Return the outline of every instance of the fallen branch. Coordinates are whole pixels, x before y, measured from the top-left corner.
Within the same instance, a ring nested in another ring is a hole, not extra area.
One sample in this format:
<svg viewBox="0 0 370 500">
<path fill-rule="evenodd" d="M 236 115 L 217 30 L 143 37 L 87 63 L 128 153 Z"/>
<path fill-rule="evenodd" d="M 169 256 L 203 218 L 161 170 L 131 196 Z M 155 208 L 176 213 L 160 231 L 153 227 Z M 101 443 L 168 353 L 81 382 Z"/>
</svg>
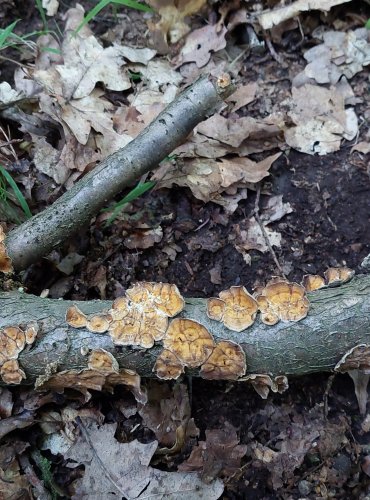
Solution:
<svg viewBox="0 0 370 500">
<path fill-rule="evenodd" d="M 185 308 L 180 316 L 194 319 L 207 327 L 217 341 L 222 339 L 231 340 L 240 344 L 246 353 L 248 373 L 271 373 L 275 375 L 300 375 L 316 372 L 332 370 L 340 358 L 351 348 L 360 343 L 370 344 L 370 276 L 357 276 L 349 283 L 336 288 L 323 289 L 310 294 L 311 308 L 307 317 L 299 322 L 280 322 L 274 326 L 263 325 L 258 318 L 253 326 L 240 333 L 228 330 L 220 323 L 209 319 L 206 314 L 205 299 L 187 299 Z M 150 349 L 135 347 L 115 347 L 109 335 L 92 333 L 85 329 L 75 329 L 66 325 L 65 312 L 73 303 L 69 301 L 57 301 L 14 292 L 0 294 L 1 308 L 0 327 L 28 324 L 32 321 L 36 321 L 40 329 L 34 346 L 20 354 L 19 361 L 27 376 L 25 383 L 33 382 L 35 378 L 46 373 L 51 364 L 57 366 L 58 370 L 81 369 L 87 366 L 86 352 L 90 349 L 102 348 L 111 352 L 117 360 L 120 367 L 134 370 L 142 376 L 154 376 L 152 369 L 156 359 L 162 347 L 160 342 Z M 109 309 L 112 303 L 108 301 L 88 301 L 79 303 L 73 302 L 86 314 L 100 313 L 104 309 Z M 191 370 L 194 377 L 199 375 L 198 370 Z"/>
<path fill-rule="evenodd" d="M 117 194 L 141 176 L 157 167 L 160 162 L 185 140 L 195 126 L 218 110 L 223 103 L 223 99 L 232 93 L 233 89 L 227 74 L 217 79 L 210 77 L 202 77 L 182 93 L 147 127 L 128 145 L 107 158 L 92 171 L 79 181 L 53 204 L 41 213 L 19 226 L 8 235 L 5 242 L 6 249 L 15 270 L 24 269 L 47 254 L 76 231 L 88 224 L 91 218 Z"/>
</svg>

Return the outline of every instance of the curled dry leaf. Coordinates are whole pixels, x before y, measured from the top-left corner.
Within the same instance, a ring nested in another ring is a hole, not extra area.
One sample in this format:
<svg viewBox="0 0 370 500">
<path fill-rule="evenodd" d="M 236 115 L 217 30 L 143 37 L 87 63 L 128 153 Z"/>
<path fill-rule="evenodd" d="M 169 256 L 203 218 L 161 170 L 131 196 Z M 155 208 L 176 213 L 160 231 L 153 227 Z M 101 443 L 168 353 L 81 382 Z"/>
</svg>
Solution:
<svg viewBox="0 0 370 500">
<path fill-rule="evenodd" d="M 216 346 L 208 359 L 201 367 L 200 374 L 202 378 L 212 380 L 236 380 L 244 375 L 246 370 L 246 363 L 245 354 L 242 348 L 239 344 L 229 341 L 220 341 Z"/>
<path fill-rule="evenodd" d="M 247 291 L 243 286 L 232 286 L 230 289 L 223 291 L 219 294 L 220 299 L 214 298 L 209 299 L 207 303 L 207 313 L 209 318 L 222 321 L 225 326 L 231 330 L 240 332 L 253 324 L 255 320 L 258 309 L 258 306 L 256 301 Z"/>
<path fill-rule="evenodd" d="M 99 349 L 93 350 L 90 354 L 88 361 L 88 368 L 99 372 L 103 374 L 108 374 L 114 372 L 118 372 L 119 368 L 118 362 L 111 353 L 101 348 Z"/>
<path fill-rule="evenodd" d="M 9 384 L 20 384 L 22 380 L 26 378 L 24 371 L 20 369 L 17 359 L 12 359 L 7 361 L 2 365 L 0 370 L 0 374 L 4 383 Z"/>
<path fill-rule="evenodd" d="M 148 0 L 147 3 L 155 9 L 162 18 L 156 23 L 152 21 L 148 22 L 149 29 L 154 32 L 161 32 L 163 37 L 164 42 L 176 43 L 190 31 L 190 27 L 184 21 L 185 18 L 199 11 L 205 4 L 207 0 L 181 0 L 179 1 L 171 0 L 163 2 L 162 0 Z"/>
<path fill-rule="evenodd" d="M 169 350 L 177 356 L 181 363 L 192 368 L 202 365 L 208 358 L 212 352 L 215 344 L 212 336 L 204 326 L 193 320 L 182 318 L 175 318 L 170 324 L 163 342 L 164 348 Z"/>
<path fill-rule="evenodd" d="M 139 282 L 125 292 L 130 299 L 130 300 L 141 306 L 145 310 L 148 306 L 150 310 L 154 307 L 162 312 L 169 317 L 175 316 L 183 310 L 185 303 L 176 285 L 167 283 L 143 282 Z"/>
<path fill-rule="evenodd" d="M 167 349 L 164 349 L 159 355 L 154 365 L 153 370 L 156 374 L 158 378 L 165 380 L 176 379 L 184 372 L 184 365 L 180 361 L 175 354 Z"/>
<path fill-rule="evenodd" d="M 75 389 L 83 394 L 88 401 L 91 396 L 88 390 L 94 390 L 99 391 L 106 390 L 113 393 L 113 388 L 117 385 L 125 385 L 131 390 L 137 401 L 145 404 L 146 400 L 146 393 L 140 386 L 140 377 L 137 373 L 130 370 L 123 369 L 118 372 L 112 372 L 105 374 L 93 369 L 88 368 L 83 370 L 68 370 L 39 377 L 35 383 L 35 389 L 40 390 L 51 390 L 62 393 L 67 388 Z"/>
<path fill-rule="evenodd" d="M 346 267 L 335 267 L 331 268 L 328 268 L 324 273 L 326 284 L 330 286 L 334 286 L 342 284 L 347 282 L 351 280 L 355 273 L 356 272 Z"/>
<path fill-rule="evenodd" d="M 311 292 L 319 289 L 325 286 L 325 281 L 321 276 L 317 275 L 304 275 L 303 277 L 302 284 L 305 288 L 307 292 Z"/>
<path fill-rule="evenodd" d="M 86 326 L 88 321 L 87 317 L 76 305 L 72 305 L 74 306 L 69 307 L 66 312 L 66 320 L 67 324 L 75 328 L 81 328 Z"/>
<path fill-rule="evenodd" d="M 290 283 L 285 280 L 276 279 L 268 283 L 257 298 L 258 305 L 261 311 L 261 320 L 267 324 L 271 325 L 277 323 L 276 318 L 285 321 L 298 321 L 306 317 L 309 309 L 309 302 L 305 294 L 305 288 L 297 283 Z"/>
<path fill-rule="evenodd" d="M 212 25 L 211 24 L 193 31 L 187 37 L 184 45 L 180 53 L 176 62 L 179 66 L 190 62 L 195 62 L 198 68 L 205 66 L 209 61 L 211 57 L 211 52 L 216 52 L 226 47 L 226 41 L 225 37 L 227 30 L 225 26 L 220 27 L 218 24 Z"/>
<path fill-rule="evenodd" d="M 1 225 L 0 227 L 0 272 L 7 273 L 13 272 L 12 262 L 10 258 L 7 253 L 7 250 L 5 244 L 5 234 L 3 229 Z"/>
</svg>

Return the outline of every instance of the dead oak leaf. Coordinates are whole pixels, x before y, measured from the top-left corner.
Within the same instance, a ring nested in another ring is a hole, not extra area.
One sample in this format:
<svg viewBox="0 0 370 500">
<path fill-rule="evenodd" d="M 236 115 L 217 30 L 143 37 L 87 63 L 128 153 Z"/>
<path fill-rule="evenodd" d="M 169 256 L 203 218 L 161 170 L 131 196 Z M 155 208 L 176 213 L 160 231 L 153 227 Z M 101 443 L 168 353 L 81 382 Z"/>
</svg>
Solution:
<svg viewBox="0 0 370 500">
<path fill-rule="evenodd" d="M 205 431 L 206 437 L 206 441 L 200 441 L 198 446 L 194 447 L 189 458 L 177 468 L 181 471 L 200 471 L 203 480 L 208 483 L 220 474 L 227 476 L 233 474 L 240 466 L 241 459 L 247 451 L 247 445 L 240 445 L 236 430 L 231 424 L 226 421 L 222 429 L 213 429 Z"/>
<path fill-rule="evenodd" d="M 207 0 L 147 0 L 147 3 L 155 9 L 162 18 L 156 23 L 151 20 L 148 24 L 151 31 L 157 31 L 161 32 L 165 43 L 167 43 L 167 38 L 170 43 L 176 43 L 185 35 L 190 31 L 189 25 L 184 22 L 185 17 L 189 16 L 199 11 L 205 4 Z"/>
<path fill-rule="evenodd" d="M 89 498 L 89 500 L 112 499 L 120 497 L 140 499 L 154 496 L 159 499 L 177 499 L 186 492 L 186 498 L 198 498 L 202 497 L 212 500 L 216 500 L 222 494 L 223 488 L 222 482 L 217 480 L 209 485 L 202 483 L 200 479 L 190 473 L 160 471 L 148 466 L 157 448 L 157 441 L 145 444 L 135 440 L 128 443 L 119 443 L 114 436 L 118 424 L 106 424 L 99 427 L 95 422 L 83 423 L 80 427 L 81 433 L 77 439 L 64 454 L 65 459 L 70 459 L 85 466 L 84 477 L 74 482 L 74 492 L 73 500 Z"/>
<path fill-rule="evenodd" d="M 203 67 L 209 62 L 212 52 L 216 52 L 226 47 L 226 41 L 225 36 L 228 30 L 224 25 L 220 30 L 219 25 L 209 25 L 199 29 L 195 30 L 187 36 L 185 44 L 181 51 L 177 60 L 176 59 L 176 64 L 181 65 L 191 62 L 195 62 L 199 68 Z"/>
<path fill-rule="evenodd" d="M 155 55 L 155 51 L 148 49 L 134 49 L 117 45 L 105 48 L 101 46 L 93 35 L 86 38 L 77 35 L 66 37 L 61 48 L 64 59 L 64 64 L 57 65 L 49 70 L 43 70 L 35 71 L 34 76 L 36 80 L 54 89 L 58 82 L 51 79 L 55 78 L 55 71 L 62 88 L 62 95 L 66 100 L 77 99 L 88 96 L 96 86 L 97 82 L 102 82 L 110 90 L 122 91 L 131 87 L 131 82 L 128 73 L 121 69 L 126 63 L 126 59 L 145 64 Z"/>
</svg>

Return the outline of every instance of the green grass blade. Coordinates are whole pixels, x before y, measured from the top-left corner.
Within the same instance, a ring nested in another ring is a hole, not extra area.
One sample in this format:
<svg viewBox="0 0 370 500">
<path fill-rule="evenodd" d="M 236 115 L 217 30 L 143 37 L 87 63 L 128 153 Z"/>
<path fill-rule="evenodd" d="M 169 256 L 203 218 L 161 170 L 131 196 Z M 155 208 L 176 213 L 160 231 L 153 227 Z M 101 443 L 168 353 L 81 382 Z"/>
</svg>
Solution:
<svg viewBox="0 0 370 500">
<path fill-rule="evenodd" d="M 13 178 L 11 176 L 5 169 L 5 168 L 0 165 L 0 172 L 3 176 L 9 185 L 13 190 L 16 197 L 21 207 L 27 218 L 31 218 L 32 214 L 26 201 L 23 195 L 19 189 Z"/>
<path fill-rule="evenodd" d="M 88 12 L 78 27 L 76 31 L 77 34 L 86 24 L 87 24 L 105 7 L 109 4 L 111 0 L 100 0 L 100 2 L 92 9 Z"/>
<path fill-rule="evenodd" d="M 44 28 L 46 31 L 48 23 L 46 17 L 45 11 L 42 5 L 42 1 L 40 0 L 35 0 L 36 5 L 41 17 Z"/>
<path fill-rule="evenodd" d="M 83 20 L 78 27 L 75 33 L 77 33 L 99 13 L 103 8 L 110 4 L 116 4 L 127 7 L 134 8 L 134 9 L 146 12 L 153 12 L 152 8 L 144 4 L 139 3 L 133 0 L 100 0 L 96 6 L 87 13 Z"/>
<path fill-rule="evenodd" d="M 130 191 L 123 199 L 116 203 L 112 214 L 107 221 L 107 225 L 111 224 L 112 222 L 117 216 L 126 204 L 136 199 L 155 186 L 156 183 L 153 181 L 148 181 L 146 182 L 137 184 L 137 186 Z M 108 208 L 101 210 L 105 212 L 107 211 L 111 211 L 111 208 Z"/>
<path fill-rule="evenodd" d="M 370 19 L 368 19 L 367 23 L 365 25 L 366 28 L 369 29 L 370 29 Z"/>
<path fill-rule="evenodd" d="M 3 47 L 6 41 L 11 34 L 14 28 L 18 21 L 19 20 L 16 20 L 4 29 L 1 29 L 0 32 L 0 49 Z"/>
</svg>

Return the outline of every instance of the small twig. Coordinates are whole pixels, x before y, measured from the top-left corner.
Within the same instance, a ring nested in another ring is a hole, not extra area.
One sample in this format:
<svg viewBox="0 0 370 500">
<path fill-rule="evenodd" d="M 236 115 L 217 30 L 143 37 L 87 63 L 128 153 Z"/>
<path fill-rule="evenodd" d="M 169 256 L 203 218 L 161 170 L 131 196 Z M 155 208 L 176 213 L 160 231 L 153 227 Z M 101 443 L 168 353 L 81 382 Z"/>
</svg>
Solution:
<svg viewBox="0 0 370 500">
<path fill-rule="evenodd" d="M 336 374 L 337 373 L 332 373 L 328 378 L 325 391 L 323 396 L 324 408 L 324 418 L 327 419 L 328 415 L 328 401 L 329 393 L 332 387 Z"/>
<path fill-rule="evenodd" d="M 282 65 L 283 65 L 284 61 L 284 60 L 276 51 L 272 43 L 270 36 L 267 32 L 264 33 L 265 37 L 265 41 L 271 55 L 275 61 Z"/>
<path fill-rule="evenodd" d="M 253 213 L 257 222 L 259 225 L 264 238 L 265 242 L 268 247 L 274 261 L 282 277 L 286 280 L 286 277 L 275 252 L 270 242 L 268 235 L 259 215 L 259 204 L 261 191 L 260 184 L 257 189 L 255 204 Z"/>
</svg>

